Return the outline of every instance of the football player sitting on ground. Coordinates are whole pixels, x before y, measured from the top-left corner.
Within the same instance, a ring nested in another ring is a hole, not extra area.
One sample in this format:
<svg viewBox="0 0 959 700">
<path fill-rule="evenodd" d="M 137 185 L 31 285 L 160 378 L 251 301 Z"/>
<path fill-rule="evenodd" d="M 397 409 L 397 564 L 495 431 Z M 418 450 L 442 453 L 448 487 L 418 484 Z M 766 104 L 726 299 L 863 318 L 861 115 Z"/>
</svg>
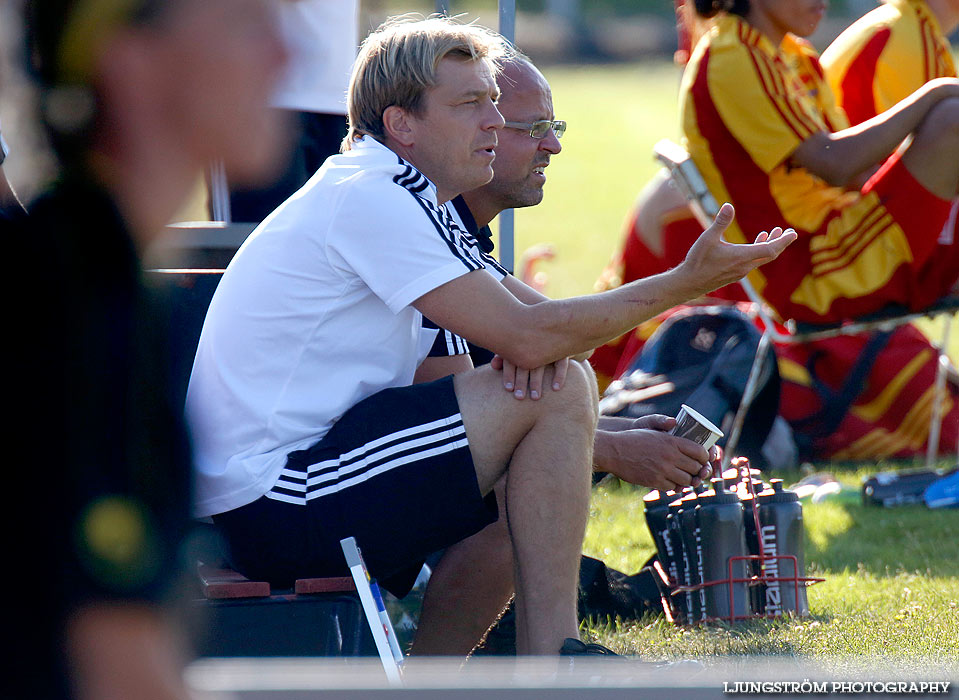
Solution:
<svg viewBox="0 0 959 700">
<path fill-rule="evenodd" d="M 788 344 L 776 347 L 783 384 L 782 413 L 792 425 L 805 458 L 856 459 L 917 456 L 926 453 L 939 355 L 923 334 L 912 325 L 903 325 L 890 333 L 847 336 L 800 345 Z M 823 52 L 821 62 L 827 80 L 852 126 L 888 110 L 934 78 L 957 76 L 948 36 L 959 24 L 959 3 L 955 0 L 887 0 L 845 29 Z M 959 390 L 949 381 L 941 424 L 940 445 L 949 451 L 959 437 Z M 846 394 L 842 388 L 862 363 L 872 363 L 860 387 L 845 400 L 846 412 L 837 420 L 836 399 Z M 955 234 L 957 204 L 955 200 L 940 239 L 948 242 Z M 883 343 L 877 353 L 873 348 L 877 342 Z"/>
<path fill-rule="evenodd" d="M 918 330 L 907 325 L 867 346 L 870 336 L 843 337 L 804 345 L 776 344 L 782 383 L 782 412 L 793 428 L 802 458 L 862 459 L 924 454 L 928 437 L 937 360 L 935 350 Z M 838 125 L 843 118 L 834 107 L 833 95 L 822 78 L 822 69 L 838 100 L 856 125 L 908 97 L 932 78 L 956 76 L 946 34 L 956 25 L 956 0 L 891 0 L 850 26 L 824 53 L 821 69 L 811 48 L 792 37 L 782 43 L 783 56 L 803 55 L 792 62 L 808 100 Z M 596 287 L 604 289 L 635 279 L 640 270 L 645 274 L 667 268 L 681 258 L 690 242 L 688 211 L 678 203 L 682 196 L 663 185 L 643 191 L 623 250 L 603 273 Z M 591 360 L 600 376 L 618 377 L 651 332 L 654 321 L 597 350 Z M 943 420 L 942 445 L 955 444 L 957 424 L 951 412 Z M 870 244 L 868 234 L 845 250 L 850 261 L 859 246 Z M 954 234 L 948 234 L 937 249 L 948 257 Z M 859 386 L 847 386 L 849 377 L 864 371 L 864 379 Z M 956 204 L 945 224 L 946 232 L 954 231 Z M 857 283 L 853 279 L 848 286 L 853 292 Z M 654 256 L 639 254 L 658 250 Z"/>
</svg>

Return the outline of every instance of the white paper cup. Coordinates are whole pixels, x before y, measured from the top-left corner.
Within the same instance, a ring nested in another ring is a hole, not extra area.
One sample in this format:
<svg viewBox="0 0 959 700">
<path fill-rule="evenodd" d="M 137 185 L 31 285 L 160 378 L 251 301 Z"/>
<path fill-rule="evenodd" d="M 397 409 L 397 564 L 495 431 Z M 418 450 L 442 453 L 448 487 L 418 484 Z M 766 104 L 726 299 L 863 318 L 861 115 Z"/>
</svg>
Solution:
<svg viewBox="0 0 959 700">
<path fill-rule="evenodd" d="M 676 425 L 669 433 L 686 438 L 698 443 L 708 450 L 723 436 L 722 431 L 702 415 L 684 403 L 676 417 Z"/>
</svg>

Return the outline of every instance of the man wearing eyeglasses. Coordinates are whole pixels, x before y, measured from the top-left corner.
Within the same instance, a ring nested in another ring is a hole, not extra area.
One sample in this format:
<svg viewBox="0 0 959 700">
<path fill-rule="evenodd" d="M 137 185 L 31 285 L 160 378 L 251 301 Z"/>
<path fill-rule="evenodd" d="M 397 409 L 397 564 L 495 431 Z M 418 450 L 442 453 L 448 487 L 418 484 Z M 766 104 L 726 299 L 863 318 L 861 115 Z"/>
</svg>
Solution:
<svg viewBox="0 0 959 700">
<path fill-rule="evenodd" d="M 550 158 L 560 153 L 567 122 L 554 119 L 551 89 L 543 74 L 525 57 L 518 54 L 500 62 L 498 109 L 506 121 L 499 135 L 491 182 L 456 197 L 451 202 L 457 222 L 477 239 L 487 254 L 494 250 L 488 224 L 504 209 L 534 206 L 542 202 Z M 452 636 L 448 629 L 435 636 L 429 626 L 417 638 L 413 649 L 422 654 L 464 654 L 507 603 L 512 592 L 512 559 L 505 522 L 497 522 L 472 538 L 468 552 L 447 552 L 445 569 L 435 571 L 436 589 L 444 592 L 442 596 L 433 595 L 431 614 L 474 618 L 473 629 L 463 625 L 463 638 Z M 593 441 L 593 460 L 596 471 L 609 472 L 628 482 L 665 490 L 680 488 L 708 478 L 710 454 L 697 443 L 668 434 L 674 419 L 656 415 L 636 419 L 601 417 Z M 424 327 L 435 329 L 436 336 L 428 358 L 421 364 L 416 381 L 429 381 L 444 375 L 467 371 L 493 357 L 489 351 L 463 341 L 424 318 Z M 497 357 L 493 365 L 504 366 L 504 383 L 513 384 L 514 395 L 519 399 L 542 395 L 542 372 L 528 373 Z M 548 299 L 515 279 L 507 278 L 503 284 L 530 299 Z M 484 561 L 482 578 L 475 575 L 475 560 Z M 451 566 L 457 556 L 461 557 L 458 568 Z"/>
<path fill-rule="evenodd" d="M 487 254 L 493 250 L 489 223 L 504 209 L 535 206 L 543 201 L 547 169 L 552 156 L 562 152 L 561 139 L 567 128 L 566 122 L 554 119 L 551 89 L 545 77 L 524 55 L 513 55 L 501 62 L 501 72 L 497 80 L 501 92 L 497 105 L 506 122 L 499 134 L 493 178 L 489 183 L 455 197 L 451 202 L 459 224 L 476 238 Z M 611 473 L 628 482 L 666 490 L 698 483 L 709 476 L 707 452 L 698 444 L 666 434 L 673 422 L 663 417 L 651 416 L 637 420 L 613 418 L 603 418 L 594 443 L 594 459 L 597 469 Z M 452 340 L 447 332 L 439 332 L 431 350 L 431 359 L 421 365 L 418 380 L 430 379 L 471 368 L 466 355 L 466 341 Z M 542 392 L 541 379 L 537 373 L 527 379 L 526 372 L 504 363 L 517 398 L 523 398 L 531 391 Z M 503 283 L 518 293 L 543 300 L 548 298 L 508 278 Z M 481 364 L 493 356 L 488 350 L 471 346 L 472 363 Z M 424 326 L 436 327 L 426 318 Z"/>
</svg>

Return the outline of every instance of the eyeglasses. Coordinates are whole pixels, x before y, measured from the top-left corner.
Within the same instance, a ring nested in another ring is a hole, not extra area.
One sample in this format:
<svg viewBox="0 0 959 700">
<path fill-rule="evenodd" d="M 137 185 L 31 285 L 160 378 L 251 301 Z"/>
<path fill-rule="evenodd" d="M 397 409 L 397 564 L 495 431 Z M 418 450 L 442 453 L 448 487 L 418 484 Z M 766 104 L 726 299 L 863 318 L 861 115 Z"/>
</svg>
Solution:
<svg viewBox="0 0 959 700">
<path fill-rule="evenodd" d="M 544 139 L 552 129 L 557 139 L 562 137 L 566 129 L 567 125 L 565 121 L 559 120 L 541 120 L 530 123 L 505 121 L 505 127 L 528 131 L 531 138 L 538 139 Z"/>
</svg>

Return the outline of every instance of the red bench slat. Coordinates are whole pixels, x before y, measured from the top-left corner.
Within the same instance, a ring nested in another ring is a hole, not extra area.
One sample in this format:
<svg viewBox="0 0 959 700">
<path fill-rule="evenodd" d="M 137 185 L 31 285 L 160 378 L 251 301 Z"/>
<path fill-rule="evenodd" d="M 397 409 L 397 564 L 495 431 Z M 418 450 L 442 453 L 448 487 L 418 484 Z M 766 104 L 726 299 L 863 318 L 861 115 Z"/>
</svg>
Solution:
<svg viewBox="0 0 959 700">
<path fill-rule="evenodd" d="M 343 592 L 352 592 L 356 590 L 355 584 L 352 577 L 329 577 L 325 578 L 315 578 L 299 579 L 295 581 L 294 592 L 297 594 L 309 594 Z"/>
<path fill-rule="evenodd" d="M 198 574 L 202 585 L 204 596 L 208 599 L 231 599 L 261 597 L 268 597 L 271 592 L 269 582 L 251 581 L 232 569 L 219 568 L 200 563 L 198 563 Z"/>
<path fill-rule="evenodd" d="M 271 595 L 270 583 L 261 581 L 252 581 L 231 569 L 212 566 L 199 562 L 197 570 L 205 598 L 218 600 L 266 597 Z M 356 588 L 352 577 L 332 577 L 297 579 L 294 585 L 294 594 L 312 594 L 354 592 Z"/>
</svg>

